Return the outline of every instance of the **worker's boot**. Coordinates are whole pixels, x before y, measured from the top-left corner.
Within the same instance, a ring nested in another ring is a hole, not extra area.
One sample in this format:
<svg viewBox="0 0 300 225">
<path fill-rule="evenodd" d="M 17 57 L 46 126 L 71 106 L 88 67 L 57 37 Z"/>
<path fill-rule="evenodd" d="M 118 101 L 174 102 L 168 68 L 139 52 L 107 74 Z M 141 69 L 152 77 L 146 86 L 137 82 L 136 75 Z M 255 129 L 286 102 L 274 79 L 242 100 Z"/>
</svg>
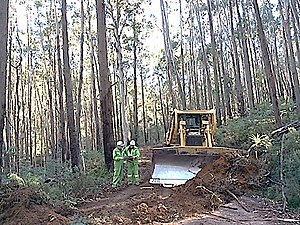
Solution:
<svg viewBox="0 0 300 225">
<path fill-rule="evenodd" d="M 128 185 L 132 185 L 132 176 L 128 176 Z"/>
<path fill-rule="evenodd" d="M 138 185 L 136 186 L 140 185 L 140 180 L 139 175 L 135 175 L 134 177 L 135 183 L 135 185 Z"/>
</svg>

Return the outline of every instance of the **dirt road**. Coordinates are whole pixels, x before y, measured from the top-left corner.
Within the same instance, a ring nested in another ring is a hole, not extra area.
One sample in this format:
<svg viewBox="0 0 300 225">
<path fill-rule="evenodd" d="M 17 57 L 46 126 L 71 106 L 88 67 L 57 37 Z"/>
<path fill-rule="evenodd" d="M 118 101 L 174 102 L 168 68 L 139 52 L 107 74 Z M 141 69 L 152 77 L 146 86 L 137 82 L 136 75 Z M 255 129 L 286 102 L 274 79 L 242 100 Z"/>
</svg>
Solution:
<svg viewBox="0 0 300 225">
<path fill-rule="evenodd" d="M 151 150 L 142 148 L 142 156 L 140 160 L 140 170 L 142 182 L 140 186 L 132 186 L 124 185 L 118 189 L 113 189 L 109 187 L 99 190 L 99 194 L 87 199 L 81 200 L 75 209 L 59 209 L 49 205 L 39 193 L 28 188 L 18 189 L 14 192 L 10 192 L 0 202 L 0 209 L 4 209 L 0 214 L 0 224 L 7 225 L 41 225 L 45 224 L 50 225 L 82 224 L 91 225 L 124 225 L 147 224 L 161 224 L 170 225 L 174 224 L 191 225 L 224 225 L 239 224 L 262 225 L 291 224 L 299 224 L 297 220 L 288 220 L 282 218 L 295 218 L 295 215 L 283 215 L 277 205 L 269 200 L 250 195 L 249 179 L 257 178 L 261 170 L 251 160 L 230 155 L 226 155 L 221 157 L 213 163 L 203 167 L 196 177 L 180 187 L 170 189 L 148 184 L 151 173 Z M 83 220 L 79 223 L 78 218 Z"/>
<path fill-rule="evenodd" d="M 235 224 L 267 225 L 282 224 L 297 224 L 296 220 L 285 221 L 281 218 L 288 217 L 282 215 L 280 211 L 276 209 L 276 205 L 270 201 L 264 200 L 255 196 L 245 195 L 228 203 L 224 203 L 214 205 L 215 200 L 211 199 L 207 199 L 207 194 L 203 199 L 199 195 L 177 195 L 179 189 L 173 189 L 150 185 L 148 182 L 151 174 L 151 151 L 148 149 L 142 149 L 142 157 L 140 161 L 140 167 L 142 183 L 140 186 L 129 186 L 125 185 L 119 189 L 108 191 L 98 198 L 93 200 L 81 202 L 78 207 L 79 214 L 92 218 L 92 224 L 164 224 L 168 225 L 175 224 L 195 225 L 202 224 L 220 224 L 224 225 Z"/>
</svg>

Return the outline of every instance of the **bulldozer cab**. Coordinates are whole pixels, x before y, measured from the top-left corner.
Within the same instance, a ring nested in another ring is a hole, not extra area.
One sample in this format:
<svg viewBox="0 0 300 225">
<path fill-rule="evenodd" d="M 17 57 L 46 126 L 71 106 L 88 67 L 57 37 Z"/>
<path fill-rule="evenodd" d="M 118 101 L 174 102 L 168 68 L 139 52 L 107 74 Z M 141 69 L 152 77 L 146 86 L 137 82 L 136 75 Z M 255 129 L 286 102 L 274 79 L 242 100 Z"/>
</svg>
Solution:
<svg viewBox="0 0 300 225">
<path fill-rule="evenodd" d="M 199 146 L 212 147 L 214 142 L 213 137 L 215 130 L 216 123 L 215 110 L 184 110 L 186 111 L 175 110 L 172 115 L 171 123 L 169 131 L 167 134 L 166 141 L 167 146 Z"/>
<path fill-rule="evenodd" d="M 159 148 L 153 148 L 152 165 L 152 178 L 150 179 L 150 183 L 155 184 L 160 184 L 164 186 L 170 187 L 183 184 L 188 180 L 193 178 L 200 171 L 203 164 L 210 163 L 219 158 L 220 152 L 231 151 L 231 149 L 220 147 L 214 147 L 214 135 L 216 127 L 216 121 L 215 110 L 173 110 L 171 121 L 168 133 L 166 135 L 166 146 Z"/>
</svg>

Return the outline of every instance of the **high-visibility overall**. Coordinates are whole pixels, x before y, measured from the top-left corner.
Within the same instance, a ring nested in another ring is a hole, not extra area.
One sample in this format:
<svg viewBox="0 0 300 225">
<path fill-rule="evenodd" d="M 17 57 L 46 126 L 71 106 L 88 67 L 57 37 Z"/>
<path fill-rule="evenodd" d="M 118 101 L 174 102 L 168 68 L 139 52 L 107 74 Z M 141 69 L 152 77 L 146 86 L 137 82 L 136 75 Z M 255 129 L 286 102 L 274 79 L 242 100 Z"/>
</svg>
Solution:
<svg viewBox="0 0 300 225">
<path fill-rule="evenodd" d="M 124 152 L 124 156 L 131 157 L 133 158 L 129 160 L 127 160 L 127 171 L 128 183 L 129 185 L 133 183 L 133 182 L 138 185 L 139 185 L 140 181 L 139 172 L 138 159 L 140 156 L 140 151 L 138 147 L 134 146 L 129 146 L 125 148 Z"/>
<path fill-rule="evenodd" d="M 122 148 L 121 150 L 116 147 L 113 151 L 114 168 L 113 181 L 112 187 L 115 187 L 120 186 L 123 178 L 123 152 Z"/>
</svg>

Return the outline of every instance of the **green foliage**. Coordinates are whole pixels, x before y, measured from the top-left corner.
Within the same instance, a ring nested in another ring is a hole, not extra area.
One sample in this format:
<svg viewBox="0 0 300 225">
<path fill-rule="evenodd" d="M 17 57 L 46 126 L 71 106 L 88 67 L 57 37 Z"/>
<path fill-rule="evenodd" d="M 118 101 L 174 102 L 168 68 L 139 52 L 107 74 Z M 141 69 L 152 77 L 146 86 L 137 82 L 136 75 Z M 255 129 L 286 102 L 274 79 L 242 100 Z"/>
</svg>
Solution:
<svg viewBox="0 0 300 225">
<path fill-rule="evenodd" d="M 8 180 L 9 178 L 10 182 L 14 183 L 19 186 L 25 186 L 25 182 L 24 179 L 17 175 L 17 174 L 12 173 L 8 175 Z"/>
<path fill-rule="evenodd" d="M 265 161 L 268 166 L 270 173 L 269 177 L 272 184 L 264 189 L 262 194 L 274 200 L 281 200 L 280 179 L 280 156 L 281 140 L 271 140 L 268 135 L 270 135 L 272 131 L 276 129 L 271 104 L 265 103 L 260 105 L 254 110 L 249 112 L 247 116 L 242 118 L 236 118 L 228 122 L 228 124 L 222 126 L 218 129 L 215 137 L 218 146 L 225 146 L 246 149 L 250 153 L 254 152 L 256 156 L 259 155 L 263 155 L 263 158 L 257 157 Z M 293 128 L 285 135 L 284 148 L 284 178 L 285 190 L 289 208 L 294 209 L 300 208 L 300 166 L 300 134 Z M 293 103 L 285 103 L 281 105 L 281 115 L 283 124 L 289 124 L 294 121 L 299 120 L 300 115 L 297 114 Z"/>
<path fill-rule="evenodd" d="M 73 173 L 68 163 L 64 163 L 64 164 L 57 160 L 51 160 L 47 162 L 46 168 L 40 167 L 31 167 L 24 164 L 21 170 L 22 171 L 21 176 L 24 180 L 27 186 L 40 191 L 45 195 L 49 202 L 70 207 L 71 206 L 76 206 L 78 197 L 84 197 L 96 195 L 102 187 L 109 185 L 111 180 L 112 175 L 107 170 L 104 164 L 103 153 L 96 151 L 86 151 L 84 155 L 86 166 L 86 173 Z"/>
<path fill-rule="evenodd" d="M 299 168 L 300 162 L 300 135 L 295 129 L 291 129 L 289 133 L 286 136 L 284 143 L 284 169 L 283 173 L 284 173 L 285 184 L 285 189 L 287 194 L 288 204 L 289 207 L 294 209 L 296 208 L 300 208 L 300 167 Z"/>
<path fill-rule="evenodd" d="M 251 137 L 255 137 L 255 136 L 269 133 L 275 129 L 275 122 L 273 114 L 271 109 L 271 105 L 268 103 L 260 105 L 254 110 L 250 112 L 248 116 L 240 118 L 236 118 L 229 121 L 227 125 L 224 125 L 217 129 L 215 137 L 216 142 L 218 146 L 223 146 L 232 147 L 236 148 L 249 149 L 252 144 Z"/>
<path fill-rule="evenodd" d="M 248 150 L 249 154 L 252 152 L 254 152 L 256 158 L 258 159 L 258 155 L 260 154 L 260 155 L 266 152 L 272 145 L 270 137 L 267 135 L 262 135 L 259 134 L 255 135 L 251 135 L 250 139 L 253 143 Z"/>
<path fill-rule="evenodd" d="M 249 111 L 245 117 L 237 118 L 228 121 L 228 124 L 220 126 L 217 130 L 215 136 L 216 144 L 219 146 L 224 146 L 244 149 L 246 150 L 250 148 L 252 144 L 253 137 L 260 136 L 265 134 L 269 134 L 276 129 L 275 121 L 273 112 L 272 107 L 270 103 L 267 102 L 256 106 L 256 109 Z M 281 104 L 280 111 L 283 123 L 283 124 L 287 124 L 298 119 L 300 119 L 300 115 L 297 114 L 292 102 L 290 102 Z"/>
<path fill-rule="evenodd" d="M 300 166 L 299 168 L 300 160 L 300 135 L 295 129 L 291 129 L 289 133 L 285 135 L 285 138 L 283 148 L 284 159 L 283 164 L 283 168 L 284 182 L 285 186 L 284 188 L 286 195 L 288 203 L 289 208 L 294 209 L 300 208 L 300 196 L 299 192 L 300 188 Z M 267 156 L 269 160 L 268 159 L 268 164 L 271 174 L 272 179 L 279 185 L 277 186 L 271 186 L 266 190 L 265 195 L 269 198 L 277 200 L 281 200 L 280 183 L 280 173 L 279 175 L 280 167 L 280 162 L 279 158 L 280 154 L 281 142 L 278 142 L 276 146 L 272 147 L 272 151 L 269 151 Z"/>
</svg>

